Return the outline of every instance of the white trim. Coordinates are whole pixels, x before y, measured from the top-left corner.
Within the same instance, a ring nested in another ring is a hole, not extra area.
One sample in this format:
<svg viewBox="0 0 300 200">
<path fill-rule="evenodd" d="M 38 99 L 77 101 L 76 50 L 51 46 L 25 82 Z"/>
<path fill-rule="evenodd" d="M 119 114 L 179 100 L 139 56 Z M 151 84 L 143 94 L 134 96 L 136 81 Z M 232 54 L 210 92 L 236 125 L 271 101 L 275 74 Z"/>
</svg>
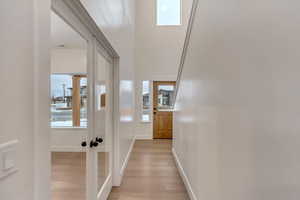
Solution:
<svg viewBox="0 0 300 200">
<path fill-rule="evenodd" d="M 52 146 L 51 148 L 51 152 L 84 152 L 84 149 L 79 147 L 69 146 Z"/>
<path fill-rule="evenodd" d="M 33 75 L 34 79 L 32 83 L 32 87 L 34 92 L 33 101 L 33 116 L 27 116 L 32 117 L 34 121 L 33 126 L 33 154 L 34 158 L 32 171 L 33 175 L 33 194 L 34 192 L 33 200 L 50 200 L 51 174 L 51 160 L 49 150 L 50 152 L 50 126 L 49 128 L 50 111 L 49 107 L 50 103 L 50 86 L 48 81 L 50 74 L 50 60 L 49 47 L 51 46 L 50 29 L 50 12 L 51 0 L 33 0 L 33 20 L 34 24 L 33 29 L 33 48 L 34 52 Z"/>
<path fill-rule="evenodd" d="M 111 191 L 111 187 L 110 187 L 112 184 L 112 174 L 110 173 L 105 181 L 97 195 L 97 200 L 106 200 L 108 197 Z"/>
<path fill-rule="evenodd" d="M 3 148 L 8 148 L 16 146 L 19 142 L 18 140 L 13 140 L 11 141 L 10 141 L 6 143 L 0 144 L 0 150 L 5 149 Z"/>
<path fill-rule="evenodd" d="M 127 154 L 124 162 L 121 168 L 120 173 L 120 183 L 121 183 L 123 176 L 129 160 L 130 158 L 130 156 L 132 152 L 134 145 L 134 144 L 136 140 L 136 136 L 135 135 L 130 146 L 129 150 Z"/>
<path fill-rule="evenodd" d="M 86 128 L 80 127 L 51 127 L 51 131 L 76 131 L 74 132 L 79 131 L 88 131 L 88 130 L 87 126 Z"/>
<path fill-rule="evenodd" d="M 16 152 L 16 147 L 19 143 L 19 141 L 18 140 L 14 140 L 3 144 L 0 144 L 0 156 L 4 155 L 4 153 L 8 151 L 12 151 Z M 0 171 L 0 180 L 5 178 L 19 171 L 19 169 L 15 166 L 12 167 L 4 171 Z M 0 164 L 4 165 L 4 160 L 0 160 Z"/>
<path fill-rule="evenodd" d="M 87 148 L 78 147 L 74 146 L 52 146 L 51 148 L 51 152 L 86 152 Z M 103 146 L 104 147 L 99 147 L 97 148 L 97 152 L 105 152 L 105 147 Z"/>
<path fill-rule="evenodd" d="M 113 153 L 112 151 L 113 158 L 112 163 L 113 161 L 113 167 L 112 182 L 113 186 L 119 186 L 120 184 L 119 166 L 120 160 L 119 162 L 120 154 L 119 150 L 120 144 L 119 123 L 120 114 L 119 111 L 119 96 L 120 92 L 119 87 L 119 58 L 114 58 L 113 63 L 113 72 L 114 76 L 113 85 L 114 90 L 113 93 L 113 124 Z"/>
<path fill-rule="evenodd" d="M 151 135 L 136 135 L 135 138 L 137 140 L 153 140 L 153 136 Z"/>
<path fill-rule="evenodd" d="M 188 192 L 189 196 L 191 200 L 197 200 L 197 198 L 194 192 L 193 191 L 192 187 L 188 178 L 181 164 L 176 152 L 174 148 L 172 148 L 172 151 L 175 161 L 177 167 L 183 181 L 185 185 Z"/>
<path fill-rule="evenodd" d="M 186 34 L 181 56 L 180 61 L 176 83 L 176 85 L 174 97 L 174 102 L 176 102 L 177 95 L 180 83 L 181 77 L 185 62 L 187 54 L 187 52 L 190 42 L 191 33 L 193 28 L 194 22 L 195 17 L 198 6 L 198 4 L 199 0 L 193 0 L 193 2 L 190 16 L 189 20 Z"/>
<path fill-rule="evenodd" d="M 11 170 L 3 175 L 0 176 L 0 179 L 1 181 L 6 178 L 18 172 L 20 170 L 17 168 L 12 170 Z"/>
</svg>

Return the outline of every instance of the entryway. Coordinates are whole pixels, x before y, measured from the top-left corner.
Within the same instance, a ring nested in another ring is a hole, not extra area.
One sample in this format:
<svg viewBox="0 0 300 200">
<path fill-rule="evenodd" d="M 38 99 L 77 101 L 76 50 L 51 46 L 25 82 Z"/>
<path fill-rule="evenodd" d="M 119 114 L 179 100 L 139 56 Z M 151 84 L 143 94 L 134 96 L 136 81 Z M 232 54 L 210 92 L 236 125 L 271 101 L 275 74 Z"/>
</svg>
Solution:
<svg viewBox="0 0 300 200">
<path fill-rule="evenodd" d="M 153 84 L 153 138 L 156 139 L 172 139 L 173 133 L 173 113 L 174 95 L 176 82 L 174 81 L 154 81 Z"/>
<path fill-rule="evenodd" d="M 74 1 L 52 0 L 51 25 L 51 36 L 52 40 L 51 55 L 51 142 L 51 162 L 52 166 L 51 187 L 51 200 L 106 200 L 108 195 L 112 188 L 113 170 L 113 162 L 114 104 L 114 92 L 118 92 L 118 86 L 114 87 L 115 73 L 117 73 L 117 66 L 115 62 L 118 58 L 114 51 L 108 42 L 100 32 L 97 26 L 80 3 L 79 1 Z"/>
</svg>

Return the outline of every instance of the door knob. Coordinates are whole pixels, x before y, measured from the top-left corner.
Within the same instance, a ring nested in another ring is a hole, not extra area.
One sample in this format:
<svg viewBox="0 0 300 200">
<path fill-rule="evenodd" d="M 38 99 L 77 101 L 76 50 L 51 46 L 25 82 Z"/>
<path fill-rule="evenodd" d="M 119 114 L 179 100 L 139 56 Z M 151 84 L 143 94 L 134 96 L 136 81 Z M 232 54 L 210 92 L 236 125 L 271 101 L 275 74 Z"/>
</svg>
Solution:
<svg viewBox="0 0 300 200">
<path fill-rule="evenodd" d="M 103 141 L 103 139 L 98 137 L 97 136 L 95 140 L 97 141 L 95 142 L 102 143 Z"/>
<path fill-rule="evenodd" d="M 98 146 L 98 142 L 93 140 L 91 140 L 90 144 L 90 148 L 97 147 Z"/>
<path fill-rule="evenodd" d="M 87 146 L 87 142 L 85 141 L 84 140 L 81 144 L 82 147 L 86 147 Z"/>
</svg>

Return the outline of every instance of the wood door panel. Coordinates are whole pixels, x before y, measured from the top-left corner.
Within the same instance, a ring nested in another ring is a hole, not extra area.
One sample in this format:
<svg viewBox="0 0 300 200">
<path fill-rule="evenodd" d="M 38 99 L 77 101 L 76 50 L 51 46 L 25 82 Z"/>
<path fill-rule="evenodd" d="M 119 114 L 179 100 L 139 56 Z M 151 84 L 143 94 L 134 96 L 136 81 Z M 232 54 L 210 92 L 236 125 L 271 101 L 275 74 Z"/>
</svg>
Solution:
<svg viewBox="0 0 300 200">
<path fill-rule="evenodd" d="M 174 113 L 170 112 L 163 112 L 156 114 L 156 121 L 155 126 L 158 126 L 156 127 L 156 131 L 155 138 L 158 139 L 168 139 L 172 138 L 172 128 L 173 130 L 172 114 Z"/>
</svg>

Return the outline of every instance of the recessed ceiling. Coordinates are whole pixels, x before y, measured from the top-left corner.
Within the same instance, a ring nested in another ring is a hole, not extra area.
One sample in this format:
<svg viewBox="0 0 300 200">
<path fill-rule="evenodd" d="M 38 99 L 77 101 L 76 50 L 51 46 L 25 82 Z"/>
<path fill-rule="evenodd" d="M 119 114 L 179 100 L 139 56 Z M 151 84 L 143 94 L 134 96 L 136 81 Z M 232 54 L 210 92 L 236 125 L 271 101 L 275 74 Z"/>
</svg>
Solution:
<svg viewBox="0 0 300 200">
<path fill-rule="evenodd" d="M 85 49 L 86 47 L 86 41 L 69 25 L 56 14 L 52 11 L 51 14 L 51 30 L 52 48 L 64 48 L 81 49 Z"/>
</svg>

